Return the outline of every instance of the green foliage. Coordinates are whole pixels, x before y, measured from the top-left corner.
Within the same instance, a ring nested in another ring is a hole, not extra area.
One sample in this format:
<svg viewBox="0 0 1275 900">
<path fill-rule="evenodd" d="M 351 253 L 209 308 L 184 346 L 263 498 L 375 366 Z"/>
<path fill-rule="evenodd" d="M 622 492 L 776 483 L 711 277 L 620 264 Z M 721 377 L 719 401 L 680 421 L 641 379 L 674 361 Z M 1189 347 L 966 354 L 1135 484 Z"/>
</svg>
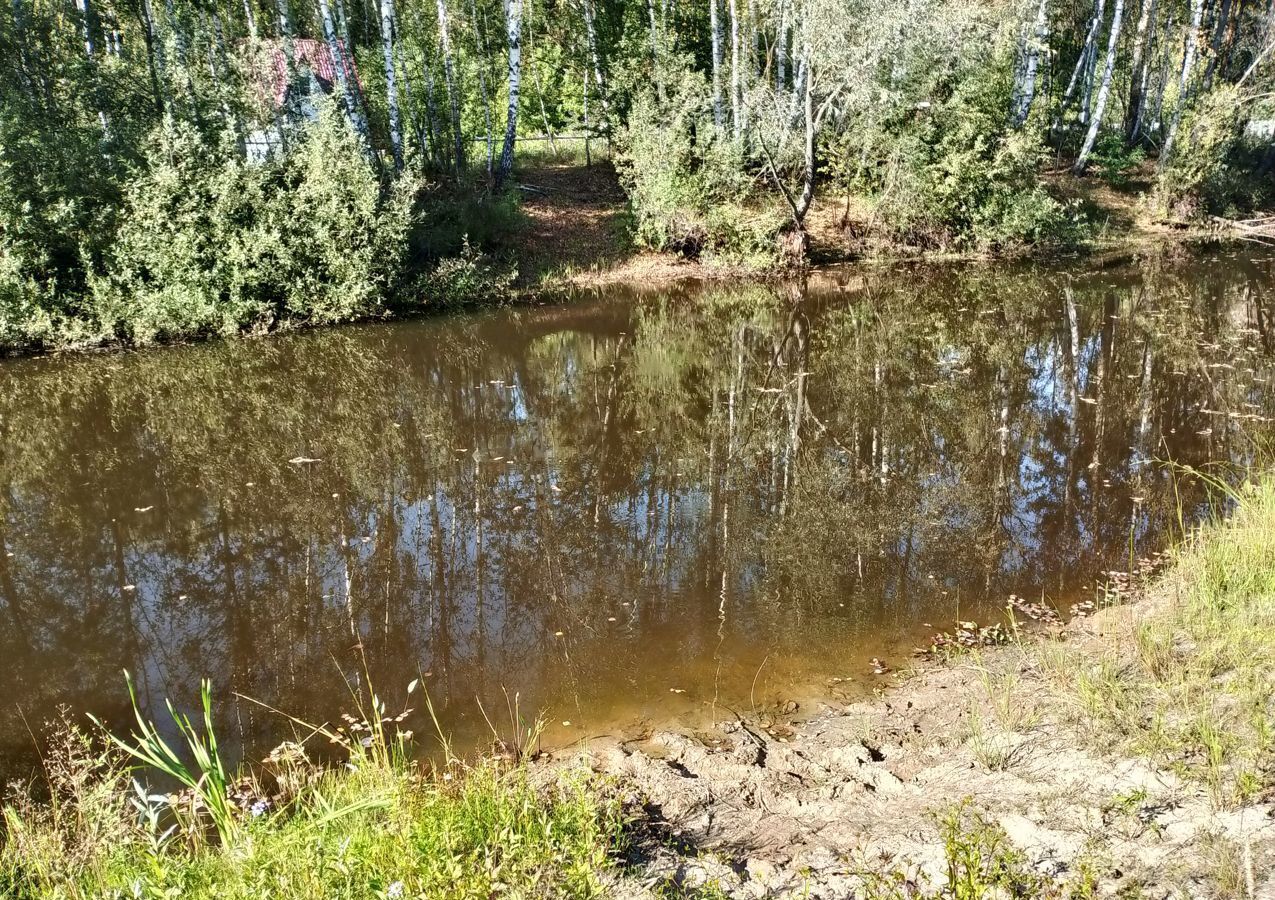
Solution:
<svg viewBox="0 0 1275 900">
<path fill-rule="evenodd" d="M 423 276 L 416 291 L 420 303 L 431 308 L 454 307 L 472 303 L 499 302 L 508 298 L 517 275 L 516 270 L 501 264 L 475 248 L 465 239 L 459 254 L 442 259 L 433 271 Z"/>
<path fill-rule="evenodd" d="M 385 200 L 375 171 L 362 155 L 356 137 L 330 106 L 317 126 L 309 129 L 282 161 L 252 166 L 223 143 L 211 143 L 189 125 L 168 119 L 154 137 L 151 167 L 129 188 L 118 238 L 108 255 L 103 276 L 92 278 L 92 313 L 104 334 L 133 343 L 208 333 L 227 333 L 291 322 L 327 323 L 380 313 L 402 273 L 410 212 L 411 181 L 400 181 Z"/>
<path fill-rule="evenodd" d="M 774 206 L 756 199 L 738 147 L 715 135 L 708 88 L 703 76 L 685 67 L 676 83 L 667 83 L 663 100 L 649 87 L 636 96 L 620 141 L 616 167 L 628 193 L 637 241 L 655 249 L 673 251 L 689 257 L 711 255 L 733 259 L 768 261 L 774 257 L 776 236 L 784 220 Z"/>
<path fill-rule="evenodd" d="M 192 724 L 188 716 L 178 713 L 169 702 L 166 709 L 194 762 L 189 767 L 163 737 L 156 725 L 145 718 L 140 710 L 131 676 L 126 673 L 129 696 L 137 727 L 130 743 L 112 735 L 111 740 L 130 757 L 177 781 L 198 799 L 198 807 L 205 810 L 223 844 L 230 844 L 236 839 L 239 824 L 229 798 L 230 778 L 219 750 L 212 721 L 211 683 L 206 679 L 201 682 L 200 691 L 203 720 L 203 734 Z M 189 829 L 194 836 L 202 836 L 198 824 Z"/>
<path fill-rule="evenodd" d="M 1234 507 L 1229 518 L 1196 531 L 1178 552 L 1162 589 L 1163 599 L 1124 642 L 1100 656 L 1060 651 L 1051 663 L 1068 698 L 1101 747 L 1124 746 L 1148 756 L 1207 787 L 1215 804 L 1225 808 L 1270 791 L 1275 770 L 1275 711 L 1271 704 L 1275 666 L 1275 484 L 1267 479 L 1230 493 L 1227 503 Z"/>
<path fill-rule="evenodd" d="M 971 809 L 967 802 L 947 811 L 938 818 L 945 850 L 947 883 L 945 895 L 956 900 L 981 900 L 993 896 L 1030 897 L 1042 894 L 1048 882 L 1029 871 L 1024 855 L 1012 846 L 1002 830 Z"/>
<path fill-rule="evenodd" d="M 345 766 L 324 769 L 312 763 L 298 744 L 284 744 L 267 761 L 274 790 L 267 794 L 251 772 L 232 778 L 222 767 L 209 729 L 190 743 L 199 761 L 189 770 L 148 724 L 136 745 L 117 742 L 129 752 L 184 782 L 187 793 L 157 796 L 129 786 L 130 772 L 113 755 L 95 752 L 87 738 L 74 731 L 64 743 L 73 751 L 53 758 L 49 770 L 50 801 L 17 792 L 3 809 L 4 839 L 0 847 L 0 895 L 25 898 L 179 897 L 232 899 L 263 897 L 464 898 L 486 900 L 492 896 L 599 897 L 621 841 L 622 814 L 618 800 L 586 775 L 567 773 L 553 787 L 538 789 L 525 765 L 503 766 L 494 761 L 465 765 L 453 759 L 433 775 L 408 760 L 399 734 L 390 734 L 383 705 L 373 697 L 374 722 L 356 721 L 340 733 L 321 730 L 351 753 Z M 199 807 L 216 803 L 226 817 L 219 844 L 200 840 L 198 819 L 178 815 L 175 827 L 168 824 L 180 804 Z M 180 729 L 190 740 L 195 730 L 175 712 Z"/>
<path fill-rule="evenodd" d="M 1173 152 L 1161 165 L 1156 196 L 1163 211 L 1177 218 L 1191 220 L 1210 214 L 1232 216 L 1258 207 L 1272 199 L 1271 178 L 1256 175 L 1261 152 L 1245 145 L 1243 134 L 1247 116 L 1240 88 L 1234 85 L 1220 85 L 1194 102 L 1184 113 Z"/>
<path fill-rule="evenodd" d="M 894 148 L 879 192 L 879 211 L 886 225 L 901 239 L 926 248 L 1006 251 L 1025 245 L 1064 242 L 1071 238 L 1074 223 L 1064 207 L 1046 191 L 1038 179 L 1044 151 L 1039 133 L 1030 128 L 1014 129 L 1007 123 L 1008 81 L 1004 76 L 989 79 L 985 72 L 970 72 L 959 80 L 948 98 L 898 124 Z"/>
<path fill-rule="evenodd" d="M 1122 134 L 1115 131 L 1105 131 L 1097 140 L 1089 159 L 1089 165 L 1105 181 L 1114 187 L 1126 187 L 1129 183 L 1129 172 L 1143 163 L 1146 157 L 1145 151 L 1139 146 L 1127 144 Z"/>
</svg>

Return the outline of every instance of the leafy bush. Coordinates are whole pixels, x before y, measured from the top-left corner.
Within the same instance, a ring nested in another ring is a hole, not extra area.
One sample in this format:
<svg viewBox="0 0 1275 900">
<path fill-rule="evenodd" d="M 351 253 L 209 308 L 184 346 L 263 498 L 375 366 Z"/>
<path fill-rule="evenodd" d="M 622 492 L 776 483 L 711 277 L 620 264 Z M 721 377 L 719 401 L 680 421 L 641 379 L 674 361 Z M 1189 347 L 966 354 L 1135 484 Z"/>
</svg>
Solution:
<svg viewBox="0 0 1275 900">
<path fill-rule="evenodd" d="M 402 180 L 385 200 L 376 174 L 347 125 L 330 107 L 283 160 L 258 166 L 247 163 L 227 143 L 210 142 L 190 125 L 168 119 L 153 136 L 150 167 L 130 188 L 119 236 L 109 253 L 103 275 L 91 279 L 92 311 L 104 331 L 134 343 L 210 332 L 231 333 L 246 328 L 265 328 L 282 321 L 331 322 L 378 313 L 401 275 L 413 185 Z"/>
<path fill-rule="evenodd" d="M 1147 156 L 1141 146 L 1129 146 L 1119 131 L 1105 131 L 1097 140 L 1089 159 L 1089 165 L 1104 181 L 1115 187 L 1126 187 L 1129 183 L 1128 172 L 1141 164 Z"/>
<path fill-rule="evenodd" d="M 972 248 L 982 250 L 1003 250 L 1025 245 L 1069 240 L 1074 225 L 1063 206 L 1041 186 L 1038 175 L 1044 152 L 1040 134 L 1030 128 L 1013 129 L 1003 111 L 1008 107 L 1007 79 L 988 79 L 972 73 L 961 79 L 945 101 L 908 119 L 899 129 L 891 166 L 893 170 L 879 201 L 887 226 L 901 239 L 929 248 Z"/>
<path fill-rule="evenodd" d="M 751 183 L 738 148 L 732 142 L 716 139 L 709 92 L 704 77 L 687 66 L 681 70 L 679 81 L 666 83 L 663 100 L 648 88 L 635 96 L 627 126 L 621 135 L 616 167 L 629 198 L 637 242 L 656 249 L 674 251 L 693 258 L 708 254 L 746 260 L 774 255 L 775 238 L 784 220 L 775 209 L 752 204 Z"/>
<path fill-rule="evenodd" d="M 518 273 L 511 267 L 502 265 L 472 246 L 466 238 L 458 255 L 442 259 L 434 270 L 422 277 L 416 293 L 421 304 L 430 307 L 451 307 L 473 303 L 505 300 Z"/>
<path fill-rule="evenodd" d="M 1239 87 L 1223 84 L 1202 97 L 1183 116 L 1174 150 L 1169 158 L 1162 163 L 1157 184 L 1156 197 L 1163 212 L 1173 217 L 1188 220 L 1211 214 L 1231 216 L 1259 207 L 1271 199 L 1271 178 L 1258 175 L 1261 148 L 1249 148 L 1244 142 L 1245 110 Z"/>
</svg>

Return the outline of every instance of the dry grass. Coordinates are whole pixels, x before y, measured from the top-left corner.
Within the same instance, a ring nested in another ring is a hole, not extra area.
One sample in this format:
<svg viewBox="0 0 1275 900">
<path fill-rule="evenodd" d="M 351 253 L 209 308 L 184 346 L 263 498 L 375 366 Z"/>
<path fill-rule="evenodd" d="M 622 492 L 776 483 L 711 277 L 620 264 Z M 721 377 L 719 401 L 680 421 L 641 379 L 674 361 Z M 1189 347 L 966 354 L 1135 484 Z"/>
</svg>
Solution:
<svg viewBox="0 0 1275 900">
<path fill-rule="evenodd" d="M 1205 784 L 1218 808 L 1228 808 L 1269 796 L 1275 783 L 1275 482 L 1268 478 L 1231 494 L 1232 516 L 1200 527 L 1176 551 L 1170 572 L 1150 591 L 1147 601 L 1122 614 L 1113 615 L 1101 639 L 1041 647 L 1037 654 L 1059 705 L 1096 745 L 1140 754 L 1188 779 Z"/>
</svg>

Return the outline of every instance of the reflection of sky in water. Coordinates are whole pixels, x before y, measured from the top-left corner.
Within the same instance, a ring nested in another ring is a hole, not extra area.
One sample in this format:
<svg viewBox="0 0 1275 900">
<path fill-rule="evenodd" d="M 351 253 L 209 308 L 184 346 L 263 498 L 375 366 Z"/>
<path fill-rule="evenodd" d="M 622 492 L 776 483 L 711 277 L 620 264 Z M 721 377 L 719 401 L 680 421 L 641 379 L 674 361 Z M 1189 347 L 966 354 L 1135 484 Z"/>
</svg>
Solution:
<svg viewBox="0 0 1275 900">
<path fill-rule="evenodd" d="M 9 363 L 0 393 L 0 507 L 8 567 L 0 576 L 0 649 L 15 662 L 0 675 L 0 692 L 33 710 L 63 701 L 120 718 L 122 666 L 134 670 L 153 713 L 167 693 L 189 703 L 200 676 L 305 717 L 328 718 L 349 705 L 346 683 L 368 671 L 387 694 L 422 674 L 446 726 L 468 741 L 483 733 L 473 698 L 501 704 L 502 685 L 592 734 L 618 721 L 672 715 L 720 701 L 783 697 L 834 676 L 865 678 L 869 656 L 902 656 L 932 624 L 995 616 L 1010 591 L 1066 603 L 1089 596 L 1095 574 L 1127 560 L 1129 539 L 1148 550 L 1177 522 L 1172 485 L 1162 468 L 1133 465 L 1144 410 L 1154 453 L 1194 464 L 1245 455 L 1254 424 L 1208 416 L 1200 408 L 1270 408 L 1267 358 L 1245 346 L 1252 279 L 1269 279 L 1269 263 L 1229 261 L 1179 270 L 1084 273 L 1072 280 L 1080 353 L 1073 365 L 1063 279 L 1046 267 L 999 283 L 994 271 L 893 278 L 869 296 L 812 294 L 798 311 L 765 288 L 709 290 L 702 306 L 620 295 L 594 304 L 352 329 L 127 356 Z M 258 745 L 281 736 L 279 721 L 227 698 L 223 714 L 230 739 Z M 21 754 L 29 743 L 12 708 L 0 710 L 0 753 Z M 1217 307 L 1216 347 L 1201 351 L 1190 339 Z M 1144 391 L 1141 375 L 1147 340 L 1155 376 Z M 294 467 L 282 462 L 300 453 L 323 461 Z"/>
</svg>

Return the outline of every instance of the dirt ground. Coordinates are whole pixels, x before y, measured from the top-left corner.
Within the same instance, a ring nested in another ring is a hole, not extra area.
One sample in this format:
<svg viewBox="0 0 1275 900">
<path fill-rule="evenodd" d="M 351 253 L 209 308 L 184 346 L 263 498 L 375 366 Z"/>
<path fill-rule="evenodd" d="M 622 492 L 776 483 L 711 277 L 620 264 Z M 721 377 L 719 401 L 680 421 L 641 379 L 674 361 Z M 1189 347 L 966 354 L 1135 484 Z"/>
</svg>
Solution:
<svg viewBox="0 0 1275 900">
<path fill-rule="evenodd" d="M 945 811 L 962 808 L 998 834 L 1041 886 L 1032 896 L 1275 897 L 1275 808 L 1270 801 L 1234 808 L 1216 808 L 1206 790 L 1142 759 L 1106 753 L 1074 718 L 1042 704 L 1041 642 L 1030 640 L 924 668 L 881 696 L 846 706 L 827 704 L 797 725 L 738 719 L 711 733 L 660 732 L 641 739 L 596 741 L 583 753 L 586 766 L 617 779 L 638 807 L 636 866 L 614 894 L 632 898 L 661 896 L 838 898 L 930 896 L 943 885 L 949 852 L 939 820 Z M 1131 632 L 1143 611 L 1144 603 L 1108 609 L 1065 629 L 1062 639 L 1083 649 Z"/>
<path fill-rule="evenodd" d="M 710 265 L 674 254 L 644 250 L 632 244 L 625 193 L 609 160 L 599 159 L 590 167 L 577 162 L 541 162 L 519 170 L 518 183 L 527 227 L 516 238 L 521 283 L 527 290 L 598 286 L 616 283 L 659 285 L 682 279 L 754 278 L 763 273 L 720 264 Z M 1074 203 L 1096 227 L 1095 249 L 1122 247 L 1144 242 L 1198 238 L 1200 234 L 1158 222 L 1140 197 L 1149 183 L 1135 179 L 1119 190 L 1096 178 L 1079 178 L 1062 168 L 1045 176 L 1057 196 Z M 841 263 L 874 257 L 907 258 L 906 249 L 882 240 L 871 208 L 859 198 L 847 198 L 826 184 L 807 217 L 812 262 L 817 265 Z M 917 251 L 916 256 L 930 258 L 936 254 Z"/>
<path fill-rule="evenodd" d="M 695 262 L 671 255 L 646 251 L 634 247 L 628 235 L 627 202 L 612 163 L 602 158 L 589 167 L 573 162 L 539 164 L 520 171 L 518 183 L 522 198 L 521 209 L 527 220 L 526 229 L 517 238 L 521 283 L 534 288 L 602 285 L 608 283 L 662 283 L 683 278 L 701 277 L 705 274 Z"/>
</svg>

